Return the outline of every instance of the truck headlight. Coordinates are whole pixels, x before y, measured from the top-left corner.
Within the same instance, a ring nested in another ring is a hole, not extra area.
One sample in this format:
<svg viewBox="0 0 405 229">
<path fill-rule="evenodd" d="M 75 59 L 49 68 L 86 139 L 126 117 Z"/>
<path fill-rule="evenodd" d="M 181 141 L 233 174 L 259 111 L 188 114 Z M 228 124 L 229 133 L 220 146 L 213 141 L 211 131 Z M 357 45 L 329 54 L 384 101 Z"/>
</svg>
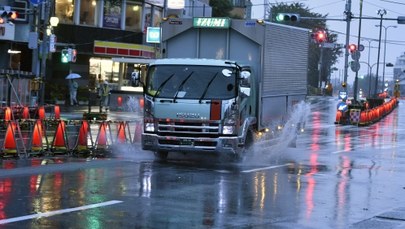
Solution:
<svg viewBox="0 0 405 229">
<path fill-rule="evenodd" d="M 224 125 L 222 129 L 222 133 L 225 135 L 229 135 L 234 134 L 235 128 L 235 126 L 233 125 Z"/>
<path fill-rule="evenodd" d="M 148 122 L 150 123 L 145 123 L 145 132 L 154 132 L 155 130 L 155 128 L 154 123 L 152 123 Z"/>
</svg>

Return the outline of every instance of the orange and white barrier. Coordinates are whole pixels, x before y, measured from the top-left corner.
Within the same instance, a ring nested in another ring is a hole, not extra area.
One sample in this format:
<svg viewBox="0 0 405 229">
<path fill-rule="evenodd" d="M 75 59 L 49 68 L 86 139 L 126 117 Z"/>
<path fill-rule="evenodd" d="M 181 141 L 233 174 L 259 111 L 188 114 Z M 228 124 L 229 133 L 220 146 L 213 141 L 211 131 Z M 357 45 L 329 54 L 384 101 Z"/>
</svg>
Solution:
<svg viewBox="0 0 405 229">
<path fill-rule="evenodd" d="M 19 116 L 24 118 L 21 120 L 2 121 L 3 127 L 0 126 L 0 134 L 4 139 L 0 139 L 0 157 L 8 155 L 20 157 L 24 151 L 26 156 L 64 154 L 76 153 L 81 154 L 85 153 L 95 156 L 113 151 L 112 146 L 126 144 L 129 146 L 140 142 L 142 131 L 142 121 L 100 121 L 72 120 L 66 121 L 58 119 L 47 119 L 42 117 L 37 119 L 29 119 L 27 114 L 22 115 L 26 109 L 21 107 Z M 34 110 L 35 114 L 39 110 Z M 92 136 L 96 136 L 94 140 Z"/>
<path fill-rule="evenodd" d="M 351 109 L 350 113 L 351 119 L 351 124 L 364 126 L 365 125 L 369 125 L 378 121 L 390 113 L 397 107 L 398 102 L 397 98 L 392 98 L 391 100 L 379 106 L 369 109 L 362 110 L 359 114 L 358 121 L 357 120 L 357 116 L 353 118 L 355 112 L 351 112 L 354 111 L 358 111 L 355 109 Z M 340 122 L 342 115 L 341 111 L 337 111 L 336 115 L 336 119 L 335 123 L 340 125 Z"/>
</svg>

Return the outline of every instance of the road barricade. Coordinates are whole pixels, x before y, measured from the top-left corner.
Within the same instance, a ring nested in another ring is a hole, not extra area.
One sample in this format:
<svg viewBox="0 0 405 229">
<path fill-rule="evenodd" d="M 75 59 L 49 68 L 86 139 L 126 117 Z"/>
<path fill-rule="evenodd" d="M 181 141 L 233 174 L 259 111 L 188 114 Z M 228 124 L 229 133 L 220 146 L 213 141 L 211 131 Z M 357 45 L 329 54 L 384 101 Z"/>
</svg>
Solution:
<svg viewBox="0 0 405 229">
<path fill-rule="evenodd" d="M 353 108 L 349 110 L 350 120 L 350 124 L 353 125 L 366 126 L 374 123 L 377 122 L 389 114 L 397 107 L 398 103 L 398 102 L 397 98 L 392 98 L 390 100 L 375 106 L 370 109 L 366 109 L 362 108 L 361 109 L 355 108 Z M 335 124 L 347 124 L 344 122 L 342 122 L 342 115 L 341 111 L 337 110 Z"/>
</svg>

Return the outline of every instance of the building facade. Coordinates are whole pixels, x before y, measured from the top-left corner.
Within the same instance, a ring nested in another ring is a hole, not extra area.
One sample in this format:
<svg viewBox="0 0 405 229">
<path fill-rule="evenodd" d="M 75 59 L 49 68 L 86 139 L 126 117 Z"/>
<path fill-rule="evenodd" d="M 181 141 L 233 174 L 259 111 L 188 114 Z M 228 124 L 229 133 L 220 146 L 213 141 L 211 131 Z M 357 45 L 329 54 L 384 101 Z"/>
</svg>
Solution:
<svg viewBox="0 0 405 229">
<path fill-rule="evenodd" d="M 8 49 L 19 50 L 18 58 L 13 55 L 0 55 L 0 69 L 9 69 L 11 59 L 18 59 L 18 69 L 30 72 L 45 85 L 42 97 L 49 102 L 57 97 L 61 99 L 67 95 L 67 83 L 65 78 L 71 71 L 82 76 L 78 81 L 79 85 L 78 99 L 89 97 L 87 92 L 97 86 L 97 82 L 107 80 L 111 85 L 113 89 L 118 90 L 130 84 L 129 79 L 132 72 L 137 66 L 136 62 L 126 63 L 118 62 L 112 60 L 122 57 L 140 59 L 154 59 L 159 52 L 159 44 L 146 42 L 147 27 L 159 27 L 162 18 L 169 16 L 176 17 L 211 16 L 211 9 L 206 2 L 188 0 L 182 1 L 160 0 L 56 0 L 49 1 L 37 0 L 12 0 L 8 1 L 0 0 L 0 7 L 8 6 L 18 12 L 18 18 L 11 23 L 0 24 L 0 51 L 6 54 Z M 74 61 L 63 63 L 61 59 L 61 51 L 68 48 L 75 49 L 77 53 Z M 59 18 L 59 23 L 55 26 L 50 26 L 49 19 L 53 17 Z M 52 47 L 49 40 L 50 34 L 55 35 L 56 40 Z"/>
</svg>

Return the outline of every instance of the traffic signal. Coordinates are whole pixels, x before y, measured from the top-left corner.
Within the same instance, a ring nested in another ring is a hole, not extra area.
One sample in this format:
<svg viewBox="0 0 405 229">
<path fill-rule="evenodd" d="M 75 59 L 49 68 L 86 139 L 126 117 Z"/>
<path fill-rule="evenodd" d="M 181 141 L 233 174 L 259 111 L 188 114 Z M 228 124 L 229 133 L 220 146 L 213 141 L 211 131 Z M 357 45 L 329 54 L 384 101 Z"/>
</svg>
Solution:
<svg viewBox="0 0 405 229">
<path fill-rule="evenodd" d="M 279 13 L 278 15 L 277 13 L 276 20 L 280 22 L 285 21 L 297 22 L 300 21 L 300 16 L 299 14 L 289 13 Z"/>
<path fill-rule="evenodd" d="M 311 34 L 312 39 L 317 43 L 322 43 L 327 41 L 327 34 L 325 30 L 319 30 Z"/>
<path fill-rule="evenodd" d="M 15 20 L 18 16 L 17 12 L 15 11 L 2 10 L 1 12 L 0 10 L 0 24 L 3 24 L 10 21 L 11 22 Z"/>
<path fill-rule="evenodd" d="M 68 63 L 70 61 L 70 57 L 69 54 L 68 49 L 62 49 L 61 54 L 61 62 L 64 63 Z"/>
<path fill-rule="evenodd" d="M 353 53 L 357 51 L 357 45 L 353 44 L 349 44 L 348 49 L 350 53 Z"/>
</svg>

